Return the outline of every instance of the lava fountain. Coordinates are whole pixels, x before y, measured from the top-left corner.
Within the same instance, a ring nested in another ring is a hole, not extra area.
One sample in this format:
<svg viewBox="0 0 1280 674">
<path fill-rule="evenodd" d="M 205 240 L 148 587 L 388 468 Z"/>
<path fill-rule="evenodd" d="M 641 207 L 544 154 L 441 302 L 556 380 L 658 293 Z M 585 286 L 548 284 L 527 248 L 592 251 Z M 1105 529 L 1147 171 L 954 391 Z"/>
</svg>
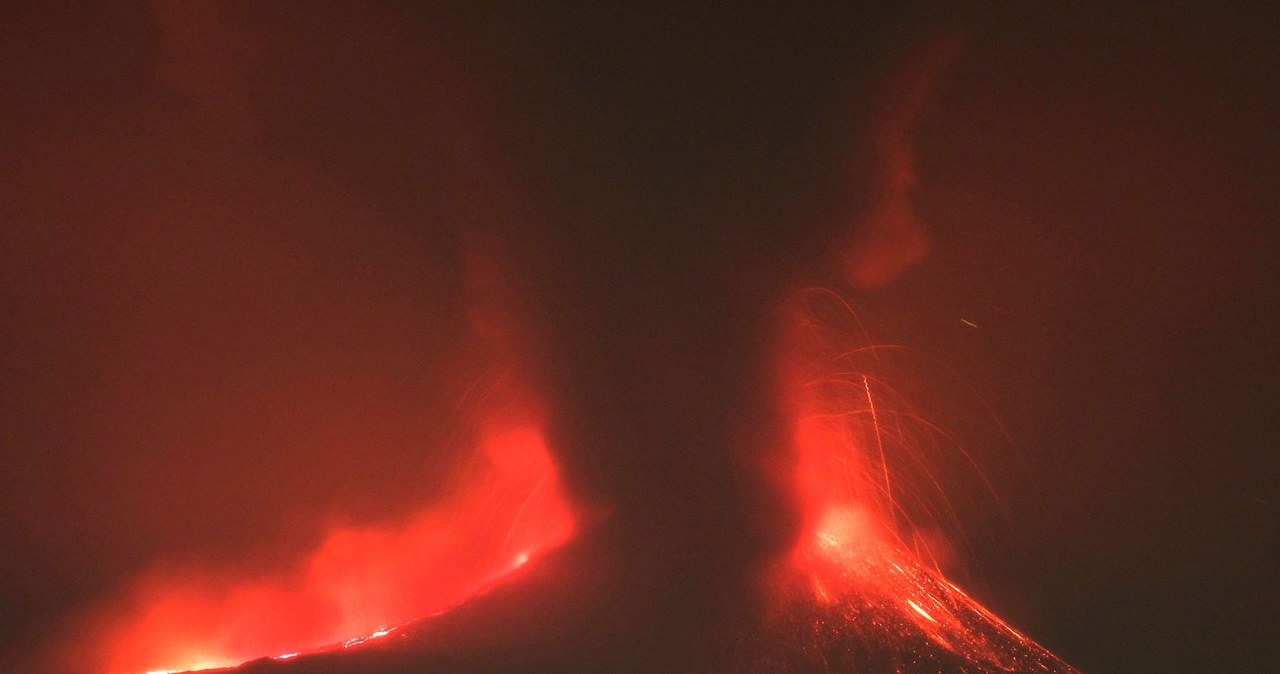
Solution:
<svg viewBox="0 0 1280 674">
<path fill-rule="evenodd" d="M 935 528 L 914 514 L 949 508 L 930 450 L 964 452 L 962 447 L 919 440 L 941 432 L 900 397 L 865 363 L 879 361 L 879 352 L 894 347 L 859 344 L 854 331 L 835 327 L 857 322 L 847 304 L 829 290 L 809 290 L 799 293 L 791 304 L 791 321 L 783 360 L 783 404 L 790 423 L 794 461 L 793 488 L 801 513 L 800 534 L 788 556 L 779 562 L 772 588 L 773 603 L 765 632 L 745 644 L 742 671 L 951 673 L 1041 672 L 1072 673 L 1074 669 L 993 614 L 944 577 L 932 549 L 912 533 Z M 833 321 L 829 317 L 843 314 L 849 320 Z"/>
</svg>

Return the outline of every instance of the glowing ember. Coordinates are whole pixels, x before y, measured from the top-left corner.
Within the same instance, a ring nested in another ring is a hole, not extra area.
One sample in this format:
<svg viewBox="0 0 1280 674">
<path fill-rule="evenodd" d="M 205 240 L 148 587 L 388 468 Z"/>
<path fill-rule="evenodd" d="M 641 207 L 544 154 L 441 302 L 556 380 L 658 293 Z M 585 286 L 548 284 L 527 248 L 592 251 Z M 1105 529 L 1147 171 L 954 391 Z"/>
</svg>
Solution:
<svg viewBox="0 0 1280 674">
<path fill-rule="evenodd" d="M 1075 670 L 995 616 L 933 570 L 925 568 L 900 546 L 873 541 L 845 545 L 837 552 L 827 548 L 808 557 L 803 572 L 792 577 L 772 615 L 768 634 L 745 650 L 749 661 L 786 663 L 775 671 L 833 672 L 966 673 L 1023 672 L 1070 673 Z"/>
</svg>

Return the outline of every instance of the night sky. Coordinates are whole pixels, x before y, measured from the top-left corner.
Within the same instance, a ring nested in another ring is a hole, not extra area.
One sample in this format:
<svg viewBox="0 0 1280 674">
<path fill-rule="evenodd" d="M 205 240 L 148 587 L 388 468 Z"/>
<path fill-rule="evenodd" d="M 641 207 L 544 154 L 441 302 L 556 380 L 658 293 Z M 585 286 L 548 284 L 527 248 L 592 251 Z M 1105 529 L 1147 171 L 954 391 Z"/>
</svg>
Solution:
<svg viewBox="0 0 1280 674">
<path fill-rule="evenodd" d="M 531 340 L 526 356 L 563 412 L 554 426 L 568 482 L 583 502 L 620 506 L 633 533 L 667 521 L 673 550 L 704 546 L 688 573 L 726 585 L 780 545 L 787 518 L 758 513 L 776 495 L 733 472 L 732 435 L 758 421 L 765 324 L 778 294 L 797 281 L 840 283 L 832 264 L 873 197 L 877 157 L 866 135 L 882 117 L 903 63 L 941 39 L 961 45 L 911 124 L 915 214 L 932 242 L 927 257 L 882 288 L 844 291 L 875 341 L 911 347 L 894 383 L 974 450 L 993 495 L 968 475 L 954 475 L 964 531 L 953 531 L 957 580 L 1001 616 L 1084 672 L 1266 671 L 1277 665 L 1280 533 L 1280 288 L 1276 282 L 1280 95 L 1277 12 L 1264 4 L 1165 3 L 1158 9 L 917 6 L 819 2 L 617 9 L 590 3 L 157 3 L 5 3 L 0 20 L 0 176 L 0 666 L 9 671 L 59 629 L 157 563 L 275 569 L 320 538 L 327 523 L 392 519 L 439 495 L 458 409 L 487 364 L 469 335 L 475 319 L 467 253 L 480 246 L 508 269 Z M 690 581 L 695 599 L 671 599 L 678 629 L 696 630 L 726 588 Z"/>
</svg>

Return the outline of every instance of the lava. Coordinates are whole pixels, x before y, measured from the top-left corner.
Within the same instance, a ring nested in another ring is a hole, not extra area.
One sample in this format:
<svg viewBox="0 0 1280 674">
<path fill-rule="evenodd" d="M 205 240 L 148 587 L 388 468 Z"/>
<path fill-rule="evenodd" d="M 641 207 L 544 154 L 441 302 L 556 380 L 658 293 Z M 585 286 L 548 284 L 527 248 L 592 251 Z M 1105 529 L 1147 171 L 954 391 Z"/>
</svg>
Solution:
<svg viewBox="0 0 1280 674">
<path fill-rule="evenodd" d="M 739 647 L 743 671 L 759 671 L 763 662 L 770 671 L 840 672 L 865 671 L 911 673 L 1073 672 L 1077 671 L 996 616 L 944 577 L 936 561 L 924 559 L 909 543 L 916 528 L 926 528 L 930 494 L 946 507 L 946 495 L 911 427 L 933 428 L 859 364 L 859 358 L 877 360 L 877 348 L 857 345 L 849 330 L 838 329 L 829 317 L 850 310 L 831 291 L 806 291 L 794 300 L 792 331 L 785 343 L 783 399 L 793 425 L 794 491 L 803 519 L 797 542 L 772 579 L 774 602 L 764 634 Z M 923 481 L 894 467 L 914 462 Z M 882 396 L 894 402 L 885 406 Z"/>
<path fill-rule="evenodd" d="M 382 526 L 344 527 L 334 530 L 296 567 L 276 575 L 249 579 L 200 571 L 154 574 L 140 582 L 122 611 L 95 629 L 90 646 L 82 649 L 73 666 L 111 674 L 182 671 L 229 667 L 270 653 L 285 661 L 307 651 L 354 647 L 387 636 L 397 624 L 445 610 L 494 585 L 538 554 L 571 538 L 576 518 L 560 487 L 539 427 L 501 424 L 486 427 L 478 436 L 476 456 L 466 465 L 453 494 L 402 522 Z"/>
</svg>

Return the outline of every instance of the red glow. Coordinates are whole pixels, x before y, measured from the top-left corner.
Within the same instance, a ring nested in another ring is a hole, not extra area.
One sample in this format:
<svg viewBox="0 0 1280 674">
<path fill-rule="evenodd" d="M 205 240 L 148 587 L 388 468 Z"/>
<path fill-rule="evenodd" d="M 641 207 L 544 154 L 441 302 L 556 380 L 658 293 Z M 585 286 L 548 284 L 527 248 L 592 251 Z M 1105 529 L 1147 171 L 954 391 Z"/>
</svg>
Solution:
<svg viewBox="0 0 1280 674">
<path fill-rule="evenodd" d="M 934 41 L 901 66 L 885 93 L 884 104 L 871 137 L 872 152 L 878 169 L 872 192 L 874 198 L 870 206 L 859 218 L 845 261 L 846 279 L 859 289 L 872 290 L 885 286 L 924 259 L 932 246 L 932 238 L 918 214 L 911 194 L 919 186 L 912 130 L 926 103 L 938 87 L 939 81 L 964 48 L 964 42 L 959 35 L 946 35 Z"/>
<path fill-rule="evenodd" d="M 79 664 L 107 674 L 136 674 L 153 671 L 180 671 L 230 666 L 269 654 L 284 659 L 327 646 L 351 646 L 384 636 L 397 624 L 443 610 L 487 588 L 528 561 L 532 555 L 568 540 L 574 530 L 574 518 L 537 424 L 492 426 L 480 435 L 476 454 L 456 492 L 402 522 L 382 526 L 336 529 L 289 573 L 257 578 L 222 576 L 208 572 L 156 573 L 139 583 L 127 604 L 132 607 L 101 625 Z"/>
</svg>

